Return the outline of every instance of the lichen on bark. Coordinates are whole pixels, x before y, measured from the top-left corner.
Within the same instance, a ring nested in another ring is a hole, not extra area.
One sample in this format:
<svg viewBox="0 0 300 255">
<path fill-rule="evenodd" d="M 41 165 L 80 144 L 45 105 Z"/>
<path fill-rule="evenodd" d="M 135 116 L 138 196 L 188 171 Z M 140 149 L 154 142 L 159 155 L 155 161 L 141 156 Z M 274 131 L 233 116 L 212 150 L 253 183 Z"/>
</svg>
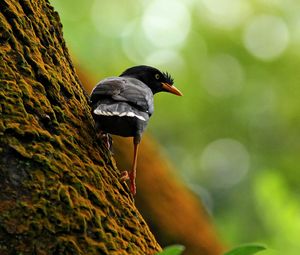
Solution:
<svg viewBox="0 0 300 255">
<path fill-rule="evenodd" d="M 87 96 L 77 76 L 63 38 L 61 24 L 58 15 L 46 0 L 0 0 L 0 104 L 0 188 L 0 254 L 153 254 L 161 249 L 136 208 L 126 186 L 118 181 L 119 173 L 109 152 L 97 137 L 91 115 Z"/>
</svg>

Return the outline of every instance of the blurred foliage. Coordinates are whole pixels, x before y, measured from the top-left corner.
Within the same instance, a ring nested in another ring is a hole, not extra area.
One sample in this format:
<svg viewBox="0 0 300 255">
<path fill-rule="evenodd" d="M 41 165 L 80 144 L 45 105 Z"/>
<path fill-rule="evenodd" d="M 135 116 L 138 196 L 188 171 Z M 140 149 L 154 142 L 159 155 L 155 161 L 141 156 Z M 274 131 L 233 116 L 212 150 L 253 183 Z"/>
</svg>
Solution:
<svg viewBox="0 0 300 255">
<path fill-rule="evenodd" d="M 243 245 L 235 248 L 225 253 L 224 255 L 253 255 L 259 252 L 266 250 L 266 247 L 263 246 L 258 244 L 246 244 L 248 245 Z"/>
<path fill-rule="evenodd" d="M 157 0 L 153 1 L 137 0 L 118 1 L 114 0 L 96 0 L 92 1 L 66 0 L 62 1 L 52 0 L 51 2 L 60 14 L 64 28 L 64 34 L 68 45 L 80 66 L 93 75 L 95 82 L 107 76 L 119 75 L 126 67 L 139 64 L 149 64 L 170 72 L 175 77 L 175 85 L 183 91 L 184 97 L 180 98 L 164 94 L 155 96 L 155 113 L 150 122 L 148 129 L 163 145 L 165 151 L 177 166 L 178 172 L 190 187 L 201 197 L 211 214 L 224 241 L 230 245 L 257 240 L 290 255 L 299 253 L 300 214 L 299 195 L 300 136 L 299 79 L 300 55 L 299 51 L 300 37 L 300 1 L 259 0 Z"/>
<path fill-rule="evenodd" d="M 159 255 L 178 255 L 182 254 L 182 253 L 185 249 L 185 247 L 181 245 L 172 245 L 167 247 L 166 247 L 160 252 L 156 254 Z"/>
</svg>

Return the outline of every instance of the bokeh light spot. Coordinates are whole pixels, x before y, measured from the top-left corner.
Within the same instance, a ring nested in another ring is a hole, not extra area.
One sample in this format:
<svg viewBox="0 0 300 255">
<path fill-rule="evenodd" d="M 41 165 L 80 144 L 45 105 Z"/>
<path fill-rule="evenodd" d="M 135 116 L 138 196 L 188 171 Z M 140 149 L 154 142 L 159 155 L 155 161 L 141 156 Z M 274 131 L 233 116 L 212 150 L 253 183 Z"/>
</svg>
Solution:
<svg viewBox="0 0 300 255">
<path fill-rule="evenodd" d="M 190 14 L 185 4 L 178 0 L 157 0 L 150 3 L 146 10 L 143 19 L 143 28 L 147 37 L 155 46 L 160 47 L 171 47 L 180 46 L 184 41 L 189 33 L 191 22 L 190 18 Z"/>
<path fill-rule="evenodd" d="M 226 54 L 220 54 L 211 58 L 207 66 L 207 70 L 203 75 L 203 84 L 209 94 L 218 97 L 226 97 L 237 94 L 241 91 L 245 77 L 244 73 L 244 69 L 236 58 L 230 55 Z"/>
<path fill-rule="evenodd" d="M 179 70 L 182 69 L 183 69 L 184 63 L 184 61 L 180 54 L 176 51 L 172 50 L 157 50 L 159 51 L 155 51 L 148 55 L 145 62 L 150 65 L 167 66 L 172 66 Z"/>
<path fill-rule="evenodd" d="M 124 1 L 107 1 L 95 0 L 93 5 L 91 9 L 92 19 L 97 30 L 102 34 L 109 37 L 119 37 L 122 33 L 127 24 L 129 24 L 133 19 L 139 13 L 140 7 L 137 1 L 132 0 Z M 130 11 L 128 11 L 127 5 L 130 5 Z"/>
<path fill-rule="evenodd" d="M 141 29 L 140 21 L 137 19 L 124 26 L 124 30 L 121 37 L 122 41 L 122 49 L 129 59 L 135 63 L 139 63 L 143 62 L 146 57 L 152 52 L 153 48 L 149 44 L 147 39 L 145 35 Z"/>
<path fill-rule="evenodd" d="M 244 145 L 233 139 L 225 138 L 214 141 L 206 146 L 202 154 L 200 159 L 201 167 L 203 171 L 205 176 L 212 187 L 217 188 L 226 188 L 232 186 L 237 183 L 241 181 L 248 171 L 250 162 L 249 158 L 249 154 L 247 150 Z"/>
<path fill-rule="evenodd" d="M 210 21 L 217 26 L 222 28 L 231 29 L 237 27 L 244 19 L 248 17 L 251 12 L 251 7 L 247 1 L 241 0 L 202 0 L 204 6 L 207 11 L 203 13 L 203 9 L 201 11 Z"/>
<path fill-rule="evenodd" d="M 244 33 L 244 43 L 246 48 L 251 54 L 260 59 L 265 60 L 272 60 L 280 56 L 284 51 L 287 47 L 289 42 L 289 32 L 286 24 L 280 17 L 268 15 L 261 15 L 253 18 L 250 22 L 246 27 Z"/>
</svg>

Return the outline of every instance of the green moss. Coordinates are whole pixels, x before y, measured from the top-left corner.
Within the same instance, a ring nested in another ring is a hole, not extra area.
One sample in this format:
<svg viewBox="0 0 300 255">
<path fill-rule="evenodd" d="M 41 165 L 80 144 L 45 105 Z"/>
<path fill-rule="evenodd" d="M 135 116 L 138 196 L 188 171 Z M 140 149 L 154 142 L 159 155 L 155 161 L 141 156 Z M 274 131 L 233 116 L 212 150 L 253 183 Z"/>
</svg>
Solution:
<svg viewBox="0 0 300 255">
<path fill-rule="evenodd" d="M 60 187 L 58 192 L 60 201 L 64 203 L 65 207 L 70 210 L 73 209 L 74 206 L 69 193 L 65 186 L 62 186 Z"/>
<path fill-rule="evenodd" d="M 58 106 L 54 106 L 53 109 L 55 113 L 56 117 L 58 121 L 56 121 L 56 124 L 63 122 L 65 122 L 65 114 L 63 110 L 59 107 Z"/>
<path fill-rule="evenodd" d="M 8 142 L 8 146 L 13 149 L 17 152 L 22 156 L 26 158 L 31 158 L 32 155 L 29 151 L 28 153 L 26 149 L 21 143 L 20 145 L 19 140 L 14 137 L 11 137 Z"/>
<path fill-rule="evenodd" d="M 73 183 L 73 187 L 75 188 L 79 195 L 83 197 L 83 198 L 87 198 L 88 196 L 87 192 L 82 182 L 80 181 L 75 182 Z"/>
<path fill-rule="evenodd" d="M 70 237 L 63 236 L 58 238 L 57 250 L 58 254 L 84 254 L 78 246 L 75 239 L 70 236 Z"/>
<path fill-rule="evenodd" d="M 46 1 L 21 1 L 5 0 L 0 3 L 1 10 L 8 10 L 0 14 L 0 24 L 3 28 L 0 34 L 1 43 L 0 48 L 0 79 L 1 85 L 0 98 L 1 110 L 0 129 L 0 184 L 2 188 L 0 195 L 0 240 L 4 240 L 7 245 L 0 246 L 0 254 L 93 254 L 150 254 L 161 249 L 145 225 L 141 224 L 142 220 L 140 215 L 132 216 L 136 208 L 128 196 L 124 196 L 123 186 L 119 183 L 117 170 L 114 161 L 100 142 L 96 142 L 92 119 L 87 101 L 76 75 L 63 39 L 58 17 Z"/>
</svg>

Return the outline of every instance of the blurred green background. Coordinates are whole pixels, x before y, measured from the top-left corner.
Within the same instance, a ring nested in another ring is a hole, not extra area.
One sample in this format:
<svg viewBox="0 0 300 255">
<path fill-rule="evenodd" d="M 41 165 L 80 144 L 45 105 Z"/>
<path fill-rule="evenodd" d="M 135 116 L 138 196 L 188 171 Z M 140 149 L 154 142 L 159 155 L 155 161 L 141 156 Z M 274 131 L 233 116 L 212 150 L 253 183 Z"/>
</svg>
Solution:
<svg viewBox="0 0 300 255">
<path fill-rule="evenodd" d="M 165 154 L 171 158 L 178 170 L 178 174 L 204 202 L 207 209 L 211 214 L 222 240 L 230 246 L 246 242 L 262 242 L 283 254 L 299 254 L 300 246 L 300 170 L 300 138 L 299 134 L 300 122 L 300 70 L 300 1 L 260 0 L 125 0 L 96 0 L 92 1 L 68 0 L 50 0 L 61 17 L 65 39 L 72 54 L 81 67 L 89 72 L 95 82 L 107 76 L 119 75 L 127 67 L 140 64 L 149 64 L 171 73 L 175 79 L 175 84 L 185 95 L 181 98 L 165 94 L 157 95 L 155 99 L 155 111 L 147 130 L 161 142 Z"/>
</svg>

